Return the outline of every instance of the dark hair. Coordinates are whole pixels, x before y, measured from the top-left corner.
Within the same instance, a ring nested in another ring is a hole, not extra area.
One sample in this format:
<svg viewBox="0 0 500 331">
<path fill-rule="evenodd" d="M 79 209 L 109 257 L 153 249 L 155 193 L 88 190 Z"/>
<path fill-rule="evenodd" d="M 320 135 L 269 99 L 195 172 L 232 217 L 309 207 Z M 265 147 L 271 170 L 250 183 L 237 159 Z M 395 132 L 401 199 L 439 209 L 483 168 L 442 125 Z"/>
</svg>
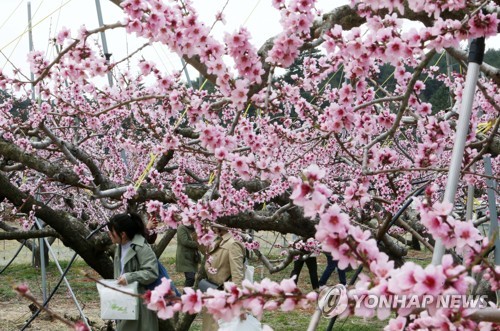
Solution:
<svg viewBox="0 0 500 331">
<path fill-rule="evenodd" d="M 112 230 L 118 234 L 125 233 L 131 241 L 137 233 L 144 237 L 146 237 L 144 224 L 141 218 L 138 214 L 132 213 L 123 213 L 112 216 L 108 224 L 108 229 Z"/>
</svg>

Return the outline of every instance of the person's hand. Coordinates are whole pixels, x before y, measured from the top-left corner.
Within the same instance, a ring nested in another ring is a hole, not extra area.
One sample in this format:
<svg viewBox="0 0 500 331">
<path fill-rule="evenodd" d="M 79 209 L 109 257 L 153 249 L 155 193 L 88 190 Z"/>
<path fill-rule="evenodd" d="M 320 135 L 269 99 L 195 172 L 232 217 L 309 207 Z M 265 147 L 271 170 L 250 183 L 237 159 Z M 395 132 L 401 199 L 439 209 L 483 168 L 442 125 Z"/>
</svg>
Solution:
<svg viewBox="0 0 500 331">
<path fill-rule="evenodd" d="M 198 237 L 196 232 L 192 232 L 191 235 L 191 239 L 197 243 L 199 245 L 198 241 Z"/>
<path fill-rule="evenodd" d="M 117 284 L 123 286 L 127 285 L 128 284 L 125 276 L 123 275 L 121 276 L 117 279 Z"/>
<path fill-rule="evenodd" d="M 155 216 L 151 216 L 148 221 L 146 226 L 147 230 L 155 229 L 157 227 L 158 223 L 158 221 L 156 217 Z"/>
</svg>

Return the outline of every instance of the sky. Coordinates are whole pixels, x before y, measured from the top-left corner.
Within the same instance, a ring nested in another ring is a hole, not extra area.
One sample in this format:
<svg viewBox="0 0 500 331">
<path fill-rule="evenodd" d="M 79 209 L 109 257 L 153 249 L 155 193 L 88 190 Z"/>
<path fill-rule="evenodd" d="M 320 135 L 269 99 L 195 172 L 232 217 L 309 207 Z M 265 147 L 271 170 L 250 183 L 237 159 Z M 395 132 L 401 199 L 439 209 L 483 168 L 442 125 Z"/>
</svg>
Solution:
<svg viewBox="0 0 500 331">
<path fill-rule="evenodd" d="M 27 3 L 31 2 L 34 48 L 53 56 L 55 52 L 54 48 L 49 42 L 63 26 L 75 31 L 84 23 L 89 30 L 98 27 L 98 21 L 96 7 L 96 0 L 1 0 L 0 21 L 0 69 L 7 73 L 11 72 L 13 65 L 27 73 L 29 69 L 26 63 L 26 58 L 29 48 Z M 194 4 L 198 11 L 201 19 L 210 27 L 214 21 L 215 14 L 221 10 L 227 2 L 224 12 L 226 24 L 217 23 L 213 31 L 215 37 L 221 41 L 224 32 L 234 32 L 242 25 L 246 26 L 252 35 L 252 41 L 257 49 L 269 38 L 280 32 L 279 13 L 271 5 L 271 0 L 194 0 Z M 125 33 L 124 29 L 105 32 L 109 51 L 113 56 L 112 60 L 119 60 L 146 42 Z M 168 72 L 182 69 L 181 60 L 176 54 L 170 53 L 166 47 L 158 43 L 141 54 L 145 58 L 154 62 Z M 105 24 L 114 23 L 122 19 L 123 15 L 119 7 L 107 0 L 99 0 L 102 10 L 103 19 Z M 348 0 L 317 0 L 317 7 L 324 12 L 348 3 Z M 487 40 L 487 48 L 500 48 L 500 36 Z M 191 80 L 195 77 L 196 73 L 190 69 Z"/>
</svg>

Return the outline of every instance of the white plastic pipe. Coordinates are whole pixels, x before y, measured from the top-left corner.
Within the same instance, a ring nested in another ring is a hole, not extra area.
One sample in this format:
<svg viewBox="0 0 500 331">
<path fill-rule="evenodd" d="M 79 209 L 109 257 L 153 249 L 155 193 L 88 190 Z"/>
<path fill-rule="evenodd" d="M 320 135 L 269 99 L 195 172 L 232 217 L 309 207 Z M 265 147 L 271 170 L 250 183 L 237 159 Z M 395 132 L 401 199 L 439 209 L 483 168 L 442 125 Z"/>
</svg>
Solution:
<svg viewBox="0 0 500 331">
<path fill-rule="evenodd" d="M 465 146 L 466 138 L 468 134 L 469 124 L 472 110 L 472 106 L 478 78 L 484 53 L 484 38 L 479 38 L 472 41 L 469 53 L 469 57 L 466 80 L 459 114 L 459 118 L 449 171 L 443 202 L 454 204 L 456 192 L 460 176 L 461 167 Z M 440 265 L 444 254 L 445 250 L 442 240 L 437 238 L 435 244 L 432 261 L 432 265 Z"/>
</svg>

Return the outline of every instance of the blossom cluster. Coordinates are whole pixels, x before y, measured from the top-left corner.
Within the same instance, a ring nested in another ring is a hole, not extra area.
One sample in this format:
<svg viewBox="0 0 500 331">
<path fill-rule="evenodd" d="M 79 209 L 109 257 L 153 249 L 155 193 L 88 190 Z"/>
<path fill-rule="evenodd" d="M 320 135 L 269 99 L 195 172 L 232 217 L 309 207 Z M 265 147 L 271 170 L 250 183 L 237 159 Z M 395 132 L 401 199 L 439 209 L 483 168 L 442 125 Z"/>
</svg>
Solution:
<svg viewBox="0 0 500 331">
<path fill-rule="evenodd" d="M 310 34 L 310 29 L 313 23 L 315 7 L 315 0 L 290 0 L 287 6 L 284 1 L 275 1 L 274 6 L 279 8 L 281 13 L 281 18 L 280 22 L 283 27 L 283 32 L 275 39 L 273 47 L 270 51 L 266 60 L 272 64 L 286 68 L 291 65 L 299 54 L 299 49 L 303 44 L 305 38 L 309 38 Z"/>
<path fill-rule="evenodd" d="M 316 239 L 321 243 L 323 250 L 331 253 L 333 258 L 338 261 L 339 268 L 343 269 L 349 266 L 355 268 L 362 264 L 371 272 L 367 274 L 360 274 L 359 279 L 350 295 L 371 295 L 387 296 L 412 294 L 417 297 L 427 295 L 435 296 L 443 293 L 454 294 L 466 294 L 469 286 L 475 282 L 469 275 L 465 266 L 455 264 L 451 255 L 444 255 L 441 266 L 430 265 L 424 268 L 409 261 L 398 269 L 394 267 L 394 262 L 389 260 L 388 256 L 380 251 L 375 240 L 371 236 L 370 231 L 363 231 L 357 226 L 352 225 L 349 215 L 343 213 L 338 205 L 334 204 L 328 207 L 328 203 L 324 203 L 319 216 L 321 220 L 317 226 Z M 459 222 L 449 216 L 452 209 L 451 204 L 437 202 L 431 205 L 416 199 L 415 204 L 423 223 L 434 238 L 440 238 L 448 248 L 454 248 L 472 263 L 475 256 L 488 249 L 488 241 L 483 238 L 471 222 Z M 411 325 L 426 325 L 431 321 L 433 326 L 453 326 L 454 317 L 458 314 L 467 315 L 463 308 L 447 309 L 430 305 L 425 312 L 412 320 Z M 350 309 L 343 314 L 353 314 L 364 317 L 376 316 L 381 319 L 387 319 L 392 311 L 397 310 L 398 318 L 416 313 L 411 307 L 369 307 L 351 304 Z M 492 287 L 497 288 L 500 275 L 496 274 L 491 281 Z M 470 320 L 466 319 L 460 322 L 463 326 L 475 324 Z M 295 183 L 295 190 L 303 192 L 302 183 Z M 395 330 L 390 325 L 401 325 L 391 321 L 387 330 Z M 497 273 L 490 268 L 477 266 L 477 270 L 485 269 Z M 314 176 L 314 180 L 320 180 L 323 176 Z M 301 199 L 301 195 L 295 194 L 296 199 Z M 322 174 L 317 169 L 316 174 Z M 439 319 L 433 318 L 440 315 Z"/>
<path fill-rule="evenodd" d="M 206 293 L 190 288 L 185 288 L 184 293 L 179 299 L 171 289 L 171 280 L 163 278 L 161 284 L 152 291 L 149 291 L 143 296 L 148 308 L 157 312 L 158 316 L 163 319 L 172 318 L 175 312 L 183 312 L 193 314 L 201 312 L 202 307 L 206 307 L 208 313 L 212 315 L 217 319 L 229 320 L 245 312 L 249 312 L 260 319 L 264 311 L 271 311 L 279 309 L 283 311 L 291 311 L 298 307 L 306 307 L 317 300 L 317 295 L 314 291 L 306 295 L 299 290 L 292 279 L 285 279 L 279 283 L 264 279 L 260 282 L 251 283 L 245 279 L 240 288 L 231 282 L 225 282 L 223 291 L 209 289 Z"/>
</svg>

